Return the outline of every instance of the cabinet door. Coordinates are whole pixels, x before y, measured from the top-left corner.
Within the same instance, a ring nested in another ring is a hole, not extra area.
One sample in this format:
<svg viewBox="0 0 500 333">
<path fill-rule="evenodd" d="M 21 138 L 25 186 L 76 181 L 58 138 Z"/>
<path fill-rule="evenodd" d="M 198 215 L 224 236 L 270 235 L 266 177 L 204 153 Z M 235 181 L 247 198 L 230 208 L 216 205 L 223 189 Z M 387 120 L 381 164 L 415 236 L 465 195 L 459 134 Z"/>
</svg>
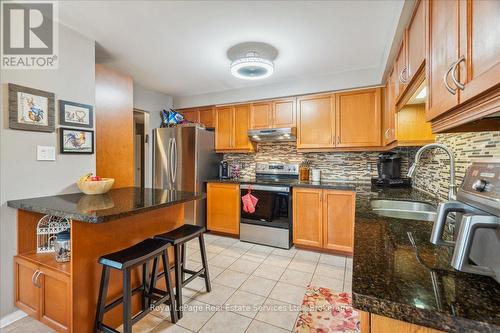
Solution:
<svg viewBox="0 0 500 333">
<path fill-rule="evenodd" d="M 215 150 L 226 150 L 231 149 L 232 145 L 232 126 L 233 128 L 232 110 L 230 106 L 225 106 L 216 108 L 216 117 L 215 140 Z"/>
<path fill-rule="evenodd" d="M 35 273 L 38 273 L 38 266 L 29 261 L 16 257 L 14 259 L 15 281 L 15 304 L 17 307 L 31 316 L 38 319 L 39 314 L 40 294 L 40 290 L 34 283 Z"/>
<path fill-rule="evenodd" d="M 321 248 L 323 240 L 322 233 L 322 189 L 299 188 L 295 187 L 293 189 L 293 242 L 299 245 L 303 245 Z"/>
<path fill-rule="evenodd" d="M 207 183 L 207 226 L 208 230 L 221 232 L 229 234 L 239 235 L 240 211 L 240 192 L 239 185 L 237 184 Z"/>
<path fill-rule="evenodd" d="M 428 86 L 427 91 L 428 95 L 427 100 L 427 110 L 426 115 L 428 121 L 437 117 L 455 106 L 458 102 L 458 92 L 449 75 L 444 79 L 447 72 L 458 58 L 459 50 L 459 0 L 444 1 L 436 0 L 429 0 L 427 4 L 428 6 L 428 36 L 427 73 L 426 77 Z M 445 80 L 451 89 L 455 90 L 454 94 L 446 89 Z"/>
<path fill-rule="evenodd" d="M 407 73 L 406 60 L 405 44 L 405 40 L 403 40 L 398 52 L 395 62 L 396 78 L 397 78 L 396 83 L 395 90 L 396 94 L 395 102 L 396 102 L 400 95 L 401 96 L 404 91 L 406 81 L 405 81 Z"/>
<path fill-rule="evenodd" d="M 194 123 L 198 123 L 199 122 L 198 115 L 198 109 L 196 108 L 188 108 L 190 109 L 186 109 L 180 110 L 180 112 L 184 117 L 187 120 Z"/>
<path fill-rule="evenodd" d="M 266 129 L 271 127 L 272 113 L 272 102 L 261 102 L 259 103 L 254 103 L 251 105 L 250 120 L 250 129 Z"/>
<path fill-rule="evenodd" d="M 396 130 L 395 100 L 395 94 L 394 96 L 395 88 L 395 73 L 394 68 L 390 74 L 387 81 L 385 92 L 384 115 L 384 121 L 383 140 L 385 145 L 392 143 L 396 137 Z"/>
<path fill-rule="evenodd" d="M 232 149 L 239 150 L 251 151 L 253 147 L 250 140 L 249 141 L 248 132 L 250 120 L 250 104 L 234 105 L 233 108 L 233 137 L 234 137 Z"/>
<path fill-rule="evenodd" d="M 199 108 L 198 112 L 199 118 L 199 122 L 205 125 L 206 128 L 213 128 L 215 127 L 214 112 L 214 107 L 202 107 L 204 108 Z"/>
<path fill-rule="evenodd" d="M 70 297 L 71 293 L 70 288 L 70 281 L 69 276 L 59 272 L 43 268 L 41 268 L 42 274 L 40 274 L 39 283 L 41 285 L 40 310 L 40 321 L 59 332 L 70 332 L 70 320 L 71 312 Z"/>
<path fill-rule="evenodd" d="M 305 96 L 297 99 L 297 148 L 314 148 L 333 148 L 334 144 L 335 128 L 334 95 L 321 95 L 319 96 Z"/>
<path fill-rule="evenodd" d="M 417 6 L 413 14 L 413 16 L 408 27 L 407 36 L 407 57 L 408 61 L 407 66 L 407 81 L 410 82 L 415 74 L 423 64 L 425 60 L 425 1 L 417 1 Z"/>
<path fill-rule="evenodd" d="M 460 62 L 460 81 L 465 84 L 464 90 L 460 91 L 460 103 L 474 97 L 492 87 L 500 82 L 500 1 L 496 0 L 469 0 L 460 2 L 460 7 L 461 17 L 460 21 L 461 33 L 460 46 L 461 50 L 460 55 L 464 57 L 464 61 Z"/>
<path fill-rule="evenodd" d="M 336 147 L 358 147 L 381 146 L 381 93 L 380 89 L 370 89 L 366 90 L 348 92 L 336 94 L 336 130 L 337 138 Z"/>
<path fill-rule="evenodd" d="M 349 191 L 323 190 L 323 247 L 327 249 L 335 250 L 352 253 L 353 249 L 354 225 L 355 197 L 355 192 Z"/>
<path fill-rule="evenodd" d="M 371 328 L 370 333 L 386 333 L 390 332 L 407 333 L 442 333 L 444 332 L 430 328 L 413 324 L 411 323 L 401 321 L 387 317 L 382 316 L 374 314 L 371 314 L 370 327 Z"/>
<path fill-rule="evenodd" d="M 273 102 L 272 126 L 273 128 L 288 127 L 296 127 L 296 102 L 295 98 L 290 98 L 292 99 L 288 99 L 278 100 Z"/>
</svg>

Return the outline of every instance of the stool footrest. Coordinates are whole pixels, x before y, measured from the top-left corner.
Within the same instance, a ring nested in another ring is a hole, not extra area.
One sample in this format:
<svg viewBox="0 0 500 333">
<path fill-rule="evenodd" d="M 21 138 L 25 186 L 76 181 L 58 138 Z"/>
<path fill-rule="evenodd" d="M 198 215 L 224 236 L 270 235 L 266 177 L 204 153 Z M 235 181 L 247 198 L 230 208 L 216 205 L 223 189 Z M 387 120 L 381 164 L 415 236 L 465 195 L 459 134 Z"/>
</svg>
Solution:
<svg viewBox="0 0 500 333">
<path fill-rule="evenodd" d="M 99 323 L 99 328 L 102 332 L 107 333 L 120 333 L 120 332 L 102 323 L 100 325 Z"/>
<path fill-rule="evenodd" d="M 202 270 L 195 272 L 196 271 L 186 270 L 183 271 L 189 274 L 192 274 L 189 278 L 181 282 L 183 287 L 193 281 L 195 278 L 200 277 L 204 277 L 205 269 L 201 269 Z"/>
<path fill-rule="evenodd" d="M 110 310 L 123 303 L 123 297 L 119 297 L 115 299 L 110 303 L 105 306 L 105 312 L 109 311 Z M 143 291 L 143 287 L 142 286 L 138 286 L 131 291 L 131 294 L 132 296 L 141 291 Z"/>
</svg>

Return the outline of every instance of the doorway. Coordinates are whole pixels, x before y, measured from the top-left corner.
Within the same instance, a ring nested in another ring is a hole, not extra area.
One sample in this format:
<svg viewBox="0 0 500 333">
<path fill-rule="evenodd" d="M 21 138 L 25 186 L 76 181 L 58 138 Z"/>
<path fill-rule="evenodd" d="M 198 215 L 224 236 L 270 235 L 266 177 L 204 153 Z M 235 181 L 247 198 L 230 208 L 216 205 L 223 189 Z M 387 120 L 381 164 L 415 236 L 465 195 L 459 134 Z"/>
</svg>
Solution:
<svg viewBox="0 0 500 333">
<path fill-rule="evenodd" d="M 134 109 L 133 115 L 134 123 L 134 185 L 137 187 L 145 187 L 145 112 L 141 110 Z"/>
</svg>

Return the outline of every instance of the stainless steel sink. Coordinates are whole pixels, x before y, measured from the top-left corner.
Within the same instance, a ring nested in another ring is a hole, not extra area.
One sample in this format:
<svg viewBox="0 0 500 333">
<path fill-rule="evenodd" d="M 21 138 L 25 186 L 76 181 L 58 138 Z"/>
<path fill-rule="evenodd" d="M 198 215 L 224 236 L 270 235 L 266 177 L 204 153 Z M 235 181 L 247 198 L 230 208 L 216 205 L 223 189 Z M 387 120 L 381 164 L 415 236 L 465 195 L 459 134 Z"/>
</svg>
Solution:
<svg viewBox="0 0 500 333">
<path fill-rule="evenodd" d="M 371 205 L 372 209 L 377 215 L 404 219 L 427 221 L 434 221 L 436 214 L 436 208 L 430 204 L 422 202 L 377 199 L 371 201 Z"/>
</svg>

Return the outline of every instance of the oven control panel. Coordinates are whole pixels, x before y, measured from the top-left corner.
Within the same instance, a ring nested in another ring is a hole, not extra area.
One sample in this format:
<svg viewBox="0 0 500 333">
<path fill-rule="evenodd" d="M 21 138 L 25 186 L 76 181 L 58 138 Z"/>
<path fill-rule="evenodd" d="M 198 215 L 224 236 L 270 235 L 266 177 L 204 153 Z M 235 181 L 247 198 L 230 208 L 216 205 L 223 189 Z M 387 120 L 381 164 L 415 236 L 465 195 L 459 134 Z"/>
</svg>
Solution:
<svg viewBox="0 0 500 333">
<path fill-rule="evenodd" d="M 474 162 L 467 171 L 461 186 L 461 191 L 464 191 L 472 195 L 474 195 L 500 201 L 500 161 L 486 161 L 482 162 Z"/>
<path fill-rule="evenodd" d="M 259 174 L 267 174 L 290 175 L 298 175 L 298 172 L 299 168 L 297 164 L 275 164 L 261 163 L 257 163 L 256 166 L 256 173 Z"/>
</svg>

